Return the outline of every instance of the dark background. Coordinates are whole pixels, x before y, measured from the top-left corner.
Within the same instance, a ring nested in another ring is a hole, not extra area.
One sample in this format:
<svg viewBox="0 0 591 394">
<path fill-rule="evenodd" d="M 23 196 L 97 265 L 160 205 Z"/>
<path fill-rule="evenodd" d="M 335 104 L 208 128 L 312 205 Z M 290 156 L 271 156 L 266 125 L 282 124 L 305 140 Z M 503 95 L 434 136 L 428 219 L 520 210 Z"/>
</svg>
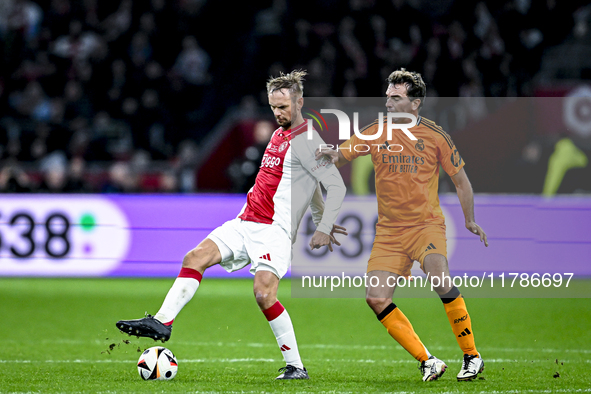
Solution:
<svg viewBox="0 0 591 394">
<path fill-rule="evenodd" d="M 357 0 L 224 2 L 208 0 L 143 1 L 53 0 L 5 0 L 0 6 L 0 191 L 9 192 L 243 192 L 251 186 L 263 145 L 254 136 L 255 126 L 272 115 L 266 106 L 265 82 L 269 76 L 301 67 L 309 71 L 304 94 L 312 97 L 383 96 L 387 74 L 401 66 L 422 73 L 428 87 L 428 99 L 464 97 L 564 97 L 591 78 L 590 6 L 585 1 L 525 0 L 490 1 L 452 0 Z M 470 119 L 467 125 L 449 118 L 449 106 L 434 106 L 432 118 L 445 127 L 470 165 L 467 170 L 476 192 L 515 193 L 541 193 L 548 161 L 559 138 L 569 137 L 587 157 L 591 150 L 589 137 L 575 134 L 564 123 L 548 132 L 534 120 L 546 111 L 521 100 L 517 106 L 505 100 L 488 108 L 484 117 Z M 591 193 L 589 166 L 568 170 L 558 193 Z M 502 119 L 517 119 L 524 127 L 508 131 Z M 557 100 L 550 108 L 563 105 Z"/>
</svg>

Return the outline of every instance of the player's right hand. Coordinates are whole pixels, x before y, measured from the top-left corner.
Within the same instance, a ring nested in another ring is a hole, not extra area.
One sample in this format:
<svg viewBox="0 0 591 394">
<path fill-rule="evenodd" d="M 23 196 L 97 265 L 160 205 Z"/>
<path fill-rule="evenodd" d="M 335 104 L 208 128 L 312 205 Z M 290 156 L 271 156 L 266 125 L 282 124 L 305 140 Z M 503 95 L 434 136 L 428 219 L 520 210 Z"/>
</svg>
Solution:
<svg viewBox="0 0 591 394">
<path fill-rule="evenodd" d="M 346 236 L 349 235 L 344 227 L 334 224 L 330 234 L 332 242 L 337 246 L 341 246 L 341 243 L 336 240 L 335 234 L 342 234 Z"/>
<path fill-rule="evenodd" d="M 484 243 L 485 247 L 488 247 L 488 243 L 487 236 L 483 229 L 477 224 L 475 222 L 471 221 L 466 223 L 466 228 L 471 232 L 476 235 L 480 237 L 480 241 Z"/>
<path fill-rule="evenodd" d="M 325 156 L 329 157 L 332 163 L 335 164 L 338 162 L 339 158 L 338 151 L 328 148 L 317 148 L 315 154 L 315 158 L 316 160 L 320 160 L 323 156 Z"/>
</svg>

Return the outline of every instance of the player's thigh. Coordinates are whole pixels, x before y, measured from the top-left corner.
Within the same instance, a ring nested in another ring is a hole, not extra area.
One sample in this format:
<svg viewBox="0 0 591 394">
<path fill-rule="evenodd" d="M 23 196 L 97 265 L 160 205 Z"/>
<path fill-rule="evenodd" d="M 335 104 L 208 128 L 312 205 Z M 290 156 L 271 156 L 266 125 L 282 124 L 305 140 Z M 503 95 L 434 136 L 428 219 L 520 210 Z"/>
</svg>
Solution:
<svg viewBox="0 0 591 394">
<path fill-rule="evenodd" d="M 197 246 L 186 254 L 183 260 L 183 267 L 195 269 L 201 272 L 210 267 L 221 262 L 221 254 L 217 245 L 210 238 L 206 238 L 197 245 Z"/>
<path fill-rule="evenodd" d="M 376 236 L 373 245 L 368 264 L 367 272 L 376 271 L 384 271 L 406 277 L 410 275 L 413 262 L 409 257 L 400 240 L 404 237 L 396 236 Z"/>
<path fill-rule="evenodd" d="M 245 248 L 245 234 L 247 230 L 246 226 L 248 222 L 243 221 L 237 218 L 226 222 L 221 226 L 214 230 L 206 237 L 216 244 L 220 253 L 220 265 L 228 272 L 233 272 L 242 269 L 251 262 Z"/>
<path fill-rule="evenodd" d="M 421 228 L 416 228 L 412 229 L 412 234 L 408 241 L 408 247 L 410 251 L 410 257 L 419 262 L 422 270 L 426 273 L 433 270 L 432 274 L 438 274 L 439 276 L 448 272 L 447 265 L 447 240 L 444 226 L 428 226 Z M 428 267 L 424 264 L 427 262 Z M 437 256 L 442 256 L 442 259 Z M 427 257 L 432 255 L 432 257 Z"/>
</svg>

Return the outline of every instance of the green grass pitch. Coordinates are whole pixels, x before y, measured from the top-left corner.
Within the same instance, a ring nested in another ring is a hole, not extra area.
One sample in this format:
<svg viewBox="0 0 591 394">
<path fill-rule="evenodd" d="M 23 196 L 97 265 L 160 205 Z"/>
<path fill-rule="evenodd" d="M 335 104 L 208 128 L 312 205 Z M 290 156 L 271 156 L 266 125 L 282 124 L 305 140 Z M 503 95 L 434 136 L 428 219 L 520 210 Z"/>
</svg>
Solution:
<svg viewBox="0 0 591 394">
<path fill-rule="evenodd" d="M 281 281 L 279 297 L 292 316 L 302 357 L 311 377 L 310 381 L 274 381 L 283 360 L 267 322 L 259 311 L 252 295 L 252 280 L 206 279 L 195 296 L 176 319 L 171 340 L 164 345 L 174 352 L 179 362 L 179 372 L 173 381 L 142 381 L 135 366 L 141 350 L 162 343 L 120 334 L 114 324 L 117 320 L 142 317 L 145 312 L 156 313 L 173 279 L 34 279 L 0 278 L 0 393 L 28 392 L 49 393 L 244 392 L 248 393 L 279 392 L 338 393 L 385 392 L 512 393 L 591 392 L 591 303 L 589 299 L 467 299 L 477 345 L 486 365 L 482 378 L 471 382 L 457 382 L 455 376 L 459 370 L 461 355 L 440 301 L 436 299 L 399 299 L 398 304 L 413 324 L 417 332 L 432 353 L 447 362 L 449 369 L 439 381 L 421 382 L 416 362 L 389 336 L 362 299 L 291 299 L 289 281 Z"/>
</svg>

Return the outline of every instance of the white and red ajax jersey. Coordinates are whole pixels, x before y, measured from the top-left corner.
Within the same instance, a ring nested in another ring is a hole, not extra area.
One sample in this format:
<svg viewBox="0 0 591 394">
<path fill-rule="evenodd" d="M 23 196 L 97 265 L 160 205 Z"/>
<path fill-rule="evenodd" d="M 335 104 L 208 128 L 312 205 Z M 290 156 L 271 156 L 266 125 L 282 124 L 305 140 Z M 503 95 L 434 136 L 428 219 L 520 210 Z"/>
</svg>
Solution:
<svg viewBox="0 0 591 394">
<path fill-rule="evenodd" d="M 315 157 L 315 150 L 324 142 L 315 130 L 311 139 L 307 137 L 307 121 L 293 129 L 284 131 L 280 128 L 275 131 L 265 151 L 255 183 L 247 195 L 247 201 L 238 217 L 243 220 L 268 224 L 277 224 L 285 230 L 293 243 L 300 222 L 312 199 L 323 177 L 333 173 L 339 174 L 337 168 L 328 160 L 324 158 L 317 161 Z"/>
</svg>

